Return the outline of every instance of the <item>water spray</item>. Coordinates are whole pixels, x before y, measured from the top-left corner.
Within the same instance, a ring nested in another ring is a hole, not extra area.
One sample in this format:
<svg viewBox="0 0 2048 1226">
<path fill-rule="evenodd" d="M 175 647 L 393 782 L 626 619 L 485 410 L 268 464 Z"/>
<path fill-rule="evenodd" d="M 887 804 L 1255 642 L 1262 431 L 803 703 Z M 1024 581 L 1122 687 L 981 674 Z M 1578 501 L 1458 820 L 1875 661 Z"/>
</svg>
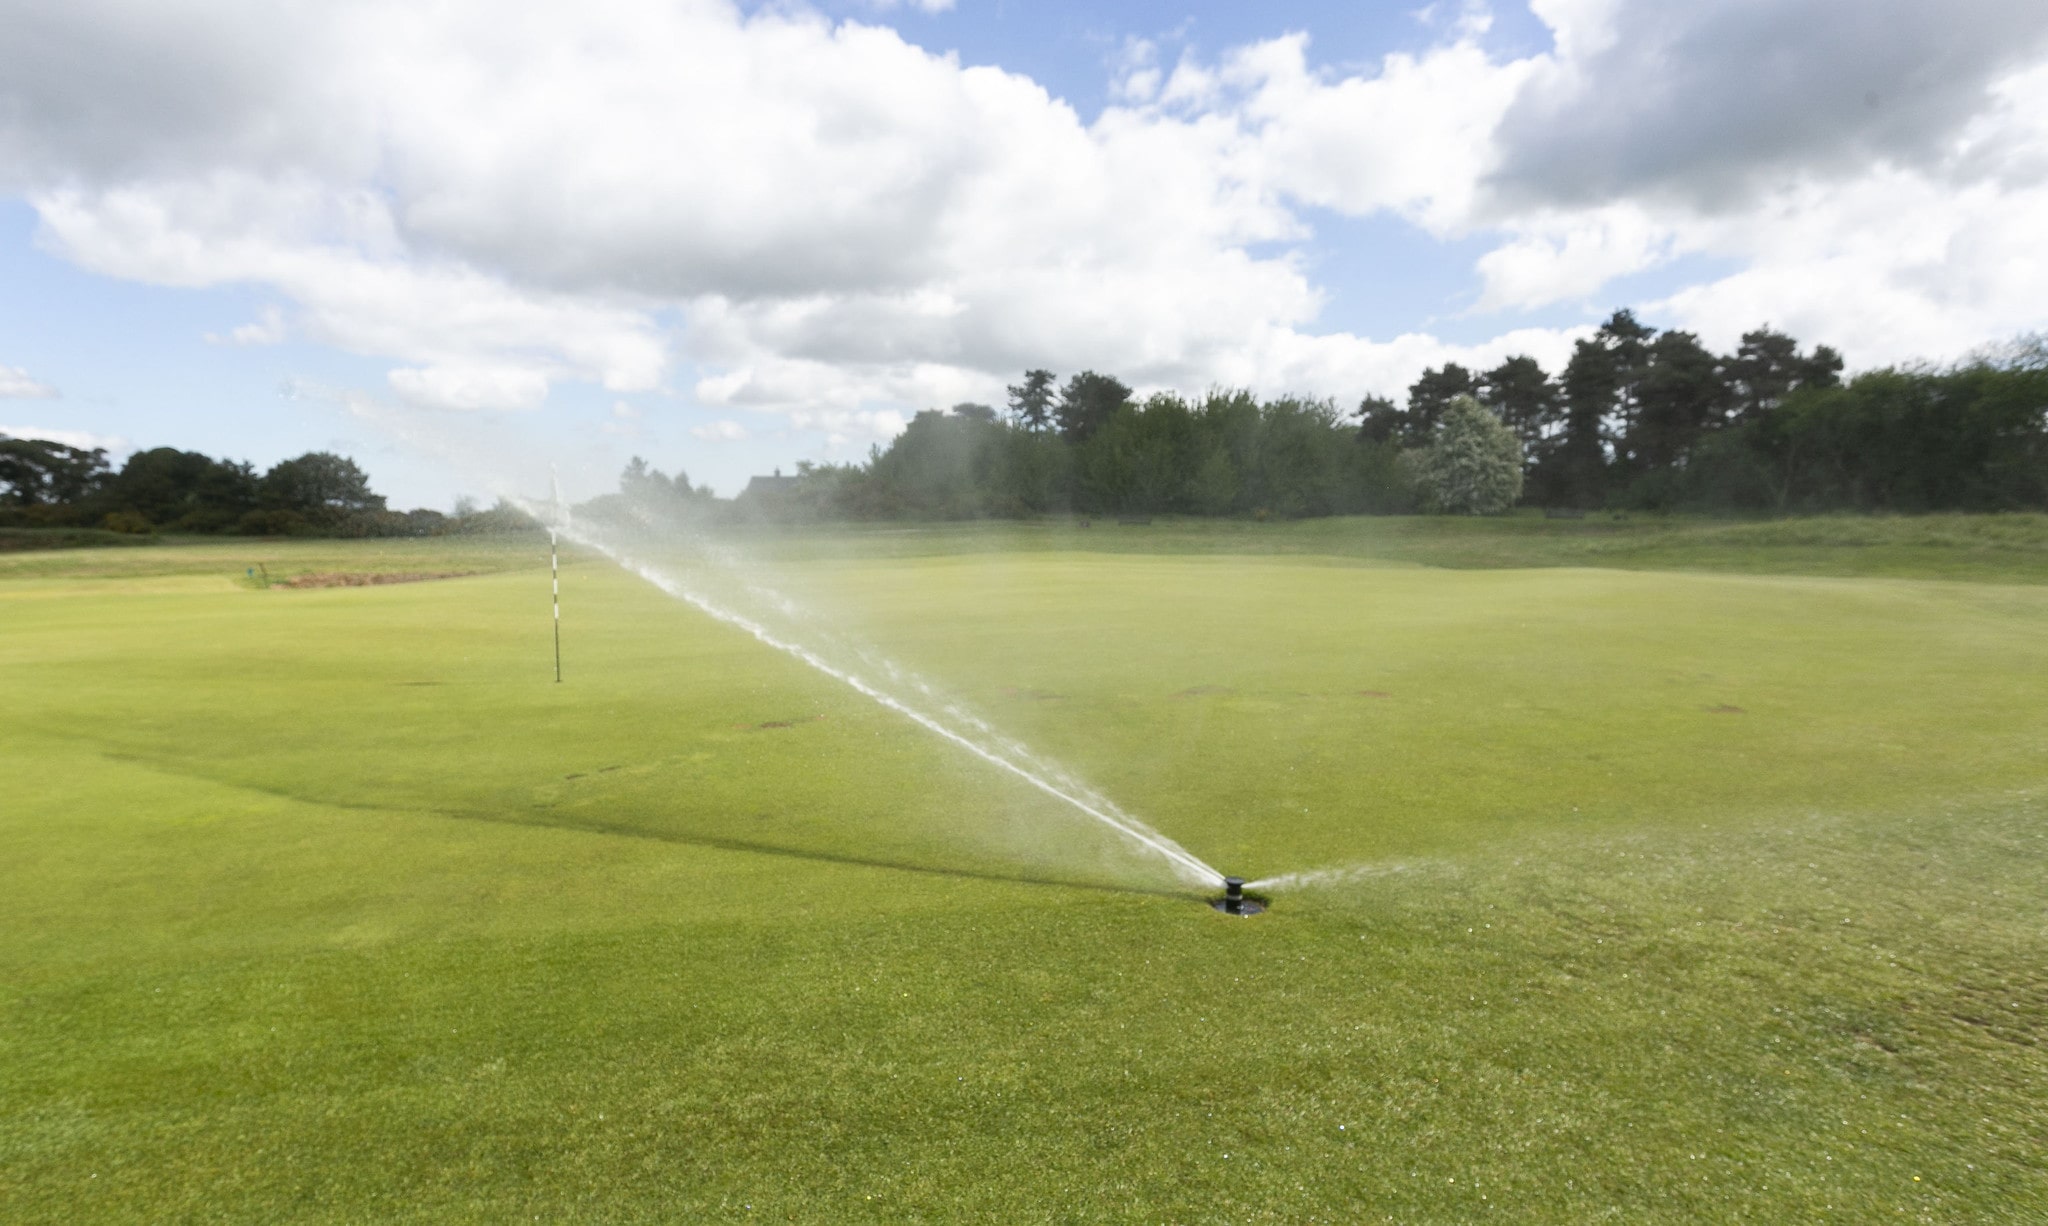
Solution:
<svg viewBox="0 0 2048 1226">
<path fill-rule="evenodd" d="M 989 743 L 974 727 L 954 728 L 944 717 L 919 708 L 854 673 L 828 662 L 818 652 L 773 632 L 764 625 L 713 600 L 671 574 L 632 557 L 588 529 L 564 523 L 562 528 L 571 540 L 596 550 L 671 596 L 838 681 L 936 735 L 1105 826 L 1130 843 L 1166 861 L 1183 881 L 1213 889 L 1225 876 L 1159 832 L 1102 800 L 1047 778 L 1046 773 L 1024 764 L 1030 760 L 1009 747 Z"/>
</svg>

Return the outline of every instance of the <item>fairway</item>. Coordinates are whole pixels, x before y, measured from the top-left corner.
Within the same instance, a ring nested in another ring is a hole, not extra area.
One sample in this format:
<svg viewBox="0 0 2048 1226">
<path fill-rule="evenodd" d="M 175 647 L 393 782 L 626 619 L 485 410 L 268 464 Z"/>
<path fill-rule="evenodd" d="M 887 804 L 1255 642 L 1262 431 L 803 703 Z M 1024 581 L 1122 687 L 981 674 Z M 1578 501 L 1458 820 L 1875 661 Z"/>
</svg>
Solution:
<svg viewBox="0 0 2048 1226">
<path fill-rule="evenodd" d="M 1268 915 L 1233 920 L 1114 833 L 839 683 L 584 550 L 563 567 L 564 684 L 553 684 L 545 540 L 231 541 L 0 557 L 0 1220 L 448 1221 L 2041 1221 L 2048 1209 L 2048 586 L 2040 516 L 1882 526 L 1856 521 L 1677 528 L 1411 521 L 819 531 L 752 540 L 753 577 L 794 599 L 811 632 L 1030 747 L 1224 872 L 1272 881 Z M 261 573 L 456 573 L 430 582 L 292 589 L 250 579 Z"/>
</svg>

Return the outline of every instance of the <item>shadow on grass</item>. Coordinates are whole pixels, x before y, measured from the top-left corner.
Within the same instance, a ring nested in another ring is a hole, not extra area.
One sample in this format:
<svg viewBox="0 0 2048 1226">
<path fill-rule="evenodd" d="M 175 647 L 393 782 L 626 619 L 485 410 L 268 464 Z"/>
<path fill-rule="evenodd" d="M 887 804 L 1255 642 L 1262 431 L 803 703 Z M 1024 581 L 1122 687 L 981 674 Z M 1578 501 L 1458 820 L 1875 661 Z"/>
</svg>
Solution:
<svg viewBox="0 0 2048 1226">
<path fill-rule="evenodd" d="M 1198 891 L 1112 884 L 1046 875 L 951 866 L 940 866 L 725 837 L 654 830 L 622 823 L 550 820 L 491 813 L 430 809 L 407 810 L 358 805 L 353 808 L 375 808 L 391 813 L 420 812 L 449 819 L 637 838 L 677 845 L 792 858 L 844 866 L 882 869 L 945 877 L 1190 900 L 1207 897 Z"/>
<path fill-rule="evenodd" d="M 676 845 L 790 858 L 851 867 L 871 868 L 953 878 L 1190 900 L 1206 898 L 1200 891 L 1107 883 L 1025 872 L 925 864 L 727 837 L 658 830 L 625 823 L 562 820 L 478 810 L 378 804 L 303 794 L 286 789 L 213 775 L 140 755 L 102 751 L 102 756 L 165 774 L 293 802 L 350 811 L 394 815 L 424 815 L 450 820 L 634 838 Z"/>
</svg>

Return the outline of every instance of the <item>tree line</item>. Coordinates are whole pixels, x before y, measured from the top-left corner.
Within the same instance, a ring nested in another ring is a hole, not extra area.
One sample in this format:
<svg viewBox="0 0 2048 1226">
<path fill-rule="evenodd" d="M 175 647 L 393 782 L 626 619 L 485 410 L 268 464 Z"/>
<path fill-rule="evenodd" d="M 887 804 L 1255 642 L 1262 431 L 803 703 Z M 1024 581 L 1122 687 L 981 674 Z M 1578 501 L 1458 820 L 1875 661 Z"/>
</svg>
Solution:
<svg viewBox="0 0 2048 1226">
<path fill-rule="evenodd" d="M 453 516 L 430 510 L 394 511 L 371 489 L 366 475 L 351 459 L 327 452 L 312 452 L 280 462 L 260 474 L 249 464 L 166 447 L 137 452 L 113 470 L 103 449 L 83 449 L 51 441 L 0 436 L 0 527 L 90 527 L 122 532 L 365 537 L 412 536 L 500 530 L 531 525 L 526 515 L 504 504 L 485 510 L 461 503 Z"/>
<path fill-rule="evenodd" d="M 2033 336 L 1949 366 L 1893 366 L 1842 379 L 1843 357 L 1766 327 L 1745 333 L 1733 353 L 1714 354 L 1689 331 L 1651 329 L 1622 309 L 1581 341 L 1556 375 L 1525 355 L 1476 372 L 1451 362 L 1422 372 L 1401 402 L 1369 395 L 1347 412 L 1334 401 L 1216 388 L 1195 399 L 1164 391 L 1141 399 L 1114 375 L 1030 370 L 1008 392 L 1004 408 L 968 403 L 918 413 L 899 436 L 858 464 L 799 465 L 795 477 L 758 480 L 730 504 L 635 457 L 613 498 L 685 508 L 700 516 L 791 520 L 1022 517 L 1052 513 L 1288 517 L 1423 511 L 1490 513 L 1518 503 L 1549 508 L 1771 513 L 2048 509 L 2048 342 Z M 0 435 L 0 526 L 100 527 L 123 531 L 364 536 L 424 535 L 528 526 L 516 508 L 391 511 L 351 459 L 313 451 L 257 473 L 252 465 L 164 447 L 136 453 L 113 470 L 104 451 Z"/>
<path fill-rule="evenodd" d="M 1618 310 L 1554 374 L 1526 355 L 1477 371 L 1451 362 L 1422 372 L 1401 403 L 1369 395 L 1348 413 L 1332 401 L 1219 389 L 1194 399 L 1166 391 L 1139 400 L 1119 378 L 1087 370 L 1060 382 L 1050 370 L 1032 370 L 1010 389 L 1004 410 L 972 403 L 918 413 L 902 434 L 858 464 L 798 466 L 796 477 L 755 484 L 733 509 L 762 518 L 866 519 L 1008 517 L 1055 513 L 1275 516 L 1497 510 L 1515 503 L 1549 508 L 1766 512 L 1999 510 L 2048 507 L 2048 347 L 2034 337 L 1947 367 L 1893 366 L 1842 380 L 1842 355 L 1766 327 L 1744 334 L 1734 353 L 1716 354 L 1685 330 L 1658 331 Z"/>
</svg>

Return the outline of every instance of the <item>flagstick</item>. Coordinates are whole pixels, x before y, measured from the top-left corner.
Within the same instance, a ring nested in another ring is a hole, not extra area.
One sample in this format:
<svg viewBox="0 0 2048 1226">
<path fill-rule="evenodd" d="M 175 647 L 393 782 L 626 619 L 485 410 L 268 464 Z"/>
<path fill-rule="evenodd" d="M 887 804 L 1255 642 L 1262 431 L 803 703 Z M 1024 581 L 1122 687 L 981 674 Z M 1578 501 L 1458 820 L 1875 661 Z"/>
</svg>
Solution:
<svg viewBox="0 0 2048 1226">
<path fill-rule="evenodd" d="M 561 664 L 560 617 L 558 551 L 555 529 L 550 528 L 551 563 L 551 577 L 553 592 L 553 626 L 555 682 L 562 682 Z"/>
<path fill-rule="evenodd" d="M 554 509 L 549 528 L 550 536 L 550 556 L 553 603 L 553 624 L 555 683 L 562 682 L 560 628 L 560 597 L 558 547 L 558 528 L 564 519 L 558 475 L 551 464 L 551 481 Z"/>
</svg>

